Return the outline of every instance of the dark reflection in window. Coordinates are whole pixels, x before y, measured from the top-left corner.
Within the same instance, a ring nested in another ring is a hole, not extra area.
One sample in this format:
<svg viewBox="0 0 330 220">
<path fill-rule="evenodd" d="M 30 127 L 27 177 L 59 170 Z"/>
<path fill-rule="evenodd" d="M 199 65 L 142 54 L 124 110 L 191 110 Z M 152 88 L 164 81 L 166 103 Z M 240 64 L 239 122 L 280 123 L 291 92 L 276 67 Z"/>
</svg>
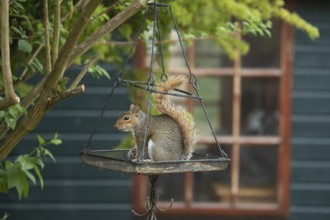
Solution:
<svg viewBox="0 0 330 220">
<path fill-rule="evenodd" d="M 278 146 L 246 146 L 242 145 L 240 149 L 240 177 L 239 200 L 241 202 L 277 202 L 277 187 L 276 189 L 277 181 L 277 170 L 278 150 Z"/>
<path fill-rule="evenodd" d="M 242 93 L 241 116 L 241 131 L 242 135 L 278 135 L 278 98 L 278 83 L 279 85 L 278 79 L 268 78 L 261 79 L 257 79 L 243 78 L 242 85 Z"/>
<path fill-rule="evenodd" d="M 230 194 L 230 163 L 226 170 L 222 171 L 208 172 L 204 172 L 194 173 L 194 201 L 199 202 L 229 202 Z M 199 152 L 202 152 L 207 154 L 218 155 L 220 156 L 220 152 L 217 145 L 211 144 L 213 145 L 201 145 L 203 144 L 197 146 Z M 230 150 L 231 148 L 227 145 L 223 145 L 222 148 L 230 157 L 231 152 Z"/>
<path fill-rule="evenodd" d="M 249 54 L 242 56 L 242 67 L 265 68 L 274 68 L 279 67 L 280 59 L 279 61 L 280 55 L 280 21 L 273 21 L 273 26 L 271 30 L 271 37 L 265 36 L 264 37 L 260 36 L 255 36 L 249 35 L 242 38 L 249 43 L 250 47 Z"/>
<path fill-rule="evenodd" d="M 171 201 L 172 197 L 175 201 L 183 201 L 184 195 L 184 175 L 182 174 L 167 174 L 165 175 L 160 175 L 156 185 L 157 187 L 157 194 L 159 195 L 159 199 L 164 202 Z"/>
<path fill-rule="evenodd" d="M 231 134 L 230 123 L 231 125 L 231 118 L 227 118 L 227 115 L 231 113 L 232 106 L 231 101 L 227 96 L 231 96 L 230 90 L 232 87 L 232 78 L 228 77 L 198 77 L 198 81 L 200 89 L 200 94 L 202 94 L 203 101 L 209 118 L 216 134 L 224 134 L 228 135 Z M 201 106 L 198 101 L 196 101 L 194 107 L 193 113 L 200 136 L 211 136 L 212 134 L 205 116 Z"/>
</svg>

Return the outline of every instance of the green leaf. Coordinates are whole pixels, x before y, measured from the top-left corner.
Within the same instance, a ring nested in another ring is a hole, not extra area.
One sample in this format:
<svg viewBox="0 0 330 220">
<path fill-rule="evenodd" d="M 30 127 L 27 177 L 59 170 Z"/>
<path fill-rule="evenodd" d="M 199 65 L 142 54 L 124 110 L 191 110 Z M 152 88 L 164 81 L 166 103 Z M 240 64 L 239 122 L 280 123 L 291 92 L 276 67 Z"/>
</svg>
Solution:
<svg viewBox="0 0 330 220">
<path fill-rule="evenodd" d="M 37 135 L 37 138 L 40 146 L 45 144 L 45 140 L 39 135 Z"/>
<path fill-rule="evenodd" d="M 6 113 L 5 111 L 0 111 L 0 119 L 4 117 L 5 117 Z"/>
<path fill-rule="evenodd" d="M 55 145 L 57 145 L 62 144 L 62 140 L 60 139 L 53 139 L 49 142 Z"/>
<path fill-rule="evenodd" d="M 27 114 L 27 113 L 26 109 L 19 104 L 16 104 L 15 107 L 16 110 L 21 113 Z"/>
<path fill-rule="evenodd" d="M 49 157 L 55 162 L 56 162 L 56 160 L 52 153 L 47 149 L 45 149 L 44 152 L 45 155 Z"/>
<path fill-rule="evenodd" d="M 21 36 L 23 33 L 24 32 L 20 31 L 22 30 L 17 28 L 13 26 L 11 28 L 13 31 Z"/>
<path fill-rule="evenodd" d="M 38 167 L 36 166 L 35 165 L 34 170 L 37 175 L 38 176 L 41 188 L 42 190 L 44 186 L 44 184 L 43 178 Z"/>
<path fill-rule="evenodd" d="M 8 175 L 7 173 L 8 187 L 8 189 L 15 188 L 16 188 L 18 195 L 19 200 L 21 200 L 22 196 L 25 198 L 28 196 L 29 188 L 29 186 L 26 175 L 25 174 L 19 167 L 14 166 L 10 166 L 8 170 L 7 168 Z"/>
<path fill-rule="evenodd" d="M 30 65 L 32 65 L 30 66 L 41 73 L 43 72 L 43 66 L 41 62 L 40 62 L 38 58 L 35 58 Z"/>
<path fill-rule="evenodd" d="M 30 171 L 26 170 L 24 172 L 27 177 L 32 181 L 35 186 L 36 184 L 36 179 L 32 173 Z"/>
<path fill-rule="evenodd" d="M 0 193 L 7 193 L 8 191 L 8 185 L 7 178 L 5 174 L 7 172 L 5 172 L 2 170 L 4 173 L 4 174 L 1 174 L 0 177 Z"/>
<path fill-rule="evenodd" d="M 11 114 L 6 114 L 5 119 L 5 121 L 10 128 L 15 129 L 17 120 L 17 118 L 12 116 Z"/>
<path fill-rule="evenodd" d="M 9 216 L 6 211 L 4 215 L 1 219 L 0 217 L 0 220 L 6 220 Z"/>
<path fill-rule="evenodd" d="M 37 166 L 37 163 L 36 162 L 38 159 L 34 157 L 32 157 L 28 155 L 20 155 L 15 161 L 21 168 L 24 171 L 32 169 L 36 166 Z"/>
<path fill-rule="evenodd" d="M 8 169 L 12 167 L 13 166 L 15 165 L 10 161 L 8 159 L 6 162 L 5 160 L 5 165 L 6 169 Z"/>
<path fill-rule="evenodd" d="M 36 162 L 35 160 L 36 164 L 38 164 L 41 168 L 45 168 L 43 167 L 45 166 L 43 162 L 39 157 L 37 160 L 36 158 Z"/>
<path fill-rule="evenodd" d="M 28 41 L 24 39 L 20 39 L 18 42 L 18 50 L 22 51 L 23 52 L 31 52 L 32 50 L 32 45 Z"/>
<path fill-rule="evenodd" d="M 11 106 L 10 108 L 9 106 L 8 113 L 15 118 L 18 116 L 18 111 L 15 106 Z"/>
</svg>

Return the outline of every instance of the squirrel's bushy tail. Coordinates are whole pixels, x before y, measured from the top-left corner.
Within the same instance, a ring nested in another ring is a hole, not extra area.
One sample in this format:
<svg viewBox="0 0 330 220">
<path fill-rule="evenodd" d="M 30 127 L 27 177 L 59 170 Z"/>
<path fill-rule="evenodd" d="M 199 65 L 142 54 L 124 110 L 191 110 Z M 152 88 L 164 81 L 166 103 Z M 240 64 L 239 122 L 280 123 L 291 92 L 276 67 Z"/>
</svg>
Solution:
<svg viewBox="0 0 330 220">
<path fill-rule="evenodd" d="M 194 121 L 190 113 L 186 111 L 183 107 L 172 104 L 168 99 L 167 95 L 159 93 L 154 93 L 153 95 L 155 99 L 155 105 L 158 110 L 164 114 L 168 115 L 174 119 L 178 124 L 181 130 L 183 139 L 183 155 L 182 160 L 188 160 L 192 157 L 193 147 L 197 140 L 197 134 L 195 126 Z M 179 76 L 175 77 L 170 77 L 167 82 L 163 82 L 160 86 L 160 91 L 167 92 L 178 87 L 187 81 L 187 77 L 183 76 Z"/>
</svg>

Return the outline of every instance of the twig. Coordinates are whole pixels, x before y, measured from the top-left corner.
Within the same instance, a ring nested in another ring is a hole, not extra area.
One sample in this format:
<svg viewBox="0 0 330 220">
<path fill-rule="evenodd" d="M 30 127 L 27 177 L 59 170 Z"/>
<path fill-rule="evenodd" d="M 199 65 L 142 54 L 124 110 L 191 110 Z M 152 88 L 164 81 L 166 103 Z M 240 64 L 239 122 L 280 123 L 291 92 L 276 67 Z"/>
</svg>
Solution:
<svg viewBox="0 0 330 220">
<path fill-rule="evenodd" d="M 97 61 L 98 57 L 99 56 L 96 56 L 92 57 L 89 61 L 83 68 L 76 78 L 75 79 L 73 83 L 71 84 L 70 89 L 73 89 L 77 87 L 81 80 L 87 72 L 90 66 L 94 64 Z"/>
<path fill-rule="evenodd" d="M 5 93 L 5 97 L 0 103 L 0 109 L 2 109 L 12 105 L 20 102 L 20 99 L 16 94 L 13 87 L 12 73 L 11 69 L 10 58 L 10 52 L 9 31 L 9 1 L 1 1 L 1 51 L 2 65 L 2 69 L 4 81 Z"/>
<path fill-rule="evenodd" d="M 28 62 L 28 64 L 23 71 L 20 77 L 19 76 L 19 81 L 24 81 L 28 70 L 28 66 L 32 64 L 33 61 L 39 53 L 43 47 L 44 45 L 41 44 L 34 53 Z"/>
<path fill-rule="evenodd" d="M 68 12 L 62 19 L 61 17 L 61 22 L 65 21 L 67 19 L 72 16 L 72 12 L 78 7 L 80 6 L 83 1 L 84 0 L 79 0 L 72 8 L 70 11 L 71 12 Z"/>
<path fill-rule="evenodd" d="M 33 104 L 35 100 L 39 97 L 42 92 L 43 85 L 45 81 L 45 78 L 42 78 L 28 93 L 22 100 L 21 103 L 22 107 L 27 108 L 32 104 Z"/>
<path fill-rule="evenodd" d="M 112 31 L 118 27 L 118 26 L 124 22 L 143 8 L 146 4 L 146 0 L 135 0 L 132 4 L 125 9 L 119 13 L 114 17 L 103 25 L 98 30 L 82 43 L 75 47 L 72 53 L 69 58 L 68 65 L 69 66 L 71 65 L 76 58 L 80 56 L 88 50 L 96 43 L 98 39 L 103 37 L 108 33 Z"/>
<path fill-rule="evenodd" d="M 81 85 L 72 89 L 71 88 L 67 90 L 63 93 L 59 95 L 57 95 L 50 99 L 50 102 L 55 103 L 59 102 L 59 101 L 70 97 L 74 95 L 76 95 L 85 91 L 85 85 Z"/>
<path fill-rule="evenodd" d="M 98 18 L 102 15 L 111 11 L 118 3 L 118 1 L 117 1 L 111 5 L 110 6 L 106 8 L 94 17 L 93 20 L 97 19 Z"/>
<path fill-rule="evenodd" d="M 44 32 L 45 50 L 45 57 L 46 75 L 49 75 L 51 71 L 51 57 L 50 53 L 51 47 L 50 49 L 49 24 L 48 6 L 48 0 L 44 0 L 43 3 L 44 17 L 43 22 L 44 20 Z"/>
<path fill-rule="evenodd" d="M 59 43 L 60 35 L 61 16 L 61 9 L 60 4 L 61 4 L 60 0 L 56 0 L 55 4 L 54 19 L 54 32 L 52 48 L 52 65 L 54 65 L 56 60 L 58 56 Z"/>
</svg>

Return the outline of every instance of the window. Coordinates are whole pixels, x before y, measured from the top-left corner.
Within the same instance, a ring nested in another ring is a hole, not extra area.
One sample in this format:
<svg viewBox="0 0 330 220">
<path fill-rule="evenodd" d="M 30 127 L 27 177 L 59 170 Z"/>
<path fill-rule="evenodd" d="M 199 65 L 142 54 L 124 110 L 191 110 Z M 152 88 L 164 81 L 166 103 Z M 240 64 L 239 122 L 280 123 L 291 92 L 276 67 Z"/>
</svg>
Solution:
<svg viewBox="0 0 330 220">
<path fill-rule="evenodd" d="M 222 147 L 232 160 L 226 171 L 215 172 L 189 173 L 178 175 L 165 175 L 160 177 L 157 183 L 160 205 L 166 207 L 172 197 L 175 201 L 173 207 L 163 214 L 182 215 L 256 215 L 283 216 L 288 214 L 289 198 L 290 122 L 291 103 L 290 98 L 291 89 L 292 41 L 292 30 L 288 25 L 274 22 L 272 38 L 247 38 L 251 46 L 249 55 L 239 58 L 234 61 L 229 60 L 218 47 L 209 40 L 198 40 L 188 49 L 188 58 L 193 73 L 197 76 L 201 94 L 205 105 L 218 139 Z M 173 100 L 184 105 L 193 113 L 200 132 L 200 138 L 195 151 L 221 155 L 220 154 L 198 103 L 191 100 Z M 138 175 L 134 180 L 134 209 L 143 212 L 147 193 L 147 178 Z M 174 74 L 188 73 L 183 65 L 182 54 L 174 49 L 170 72 Z"/>
</svg>

